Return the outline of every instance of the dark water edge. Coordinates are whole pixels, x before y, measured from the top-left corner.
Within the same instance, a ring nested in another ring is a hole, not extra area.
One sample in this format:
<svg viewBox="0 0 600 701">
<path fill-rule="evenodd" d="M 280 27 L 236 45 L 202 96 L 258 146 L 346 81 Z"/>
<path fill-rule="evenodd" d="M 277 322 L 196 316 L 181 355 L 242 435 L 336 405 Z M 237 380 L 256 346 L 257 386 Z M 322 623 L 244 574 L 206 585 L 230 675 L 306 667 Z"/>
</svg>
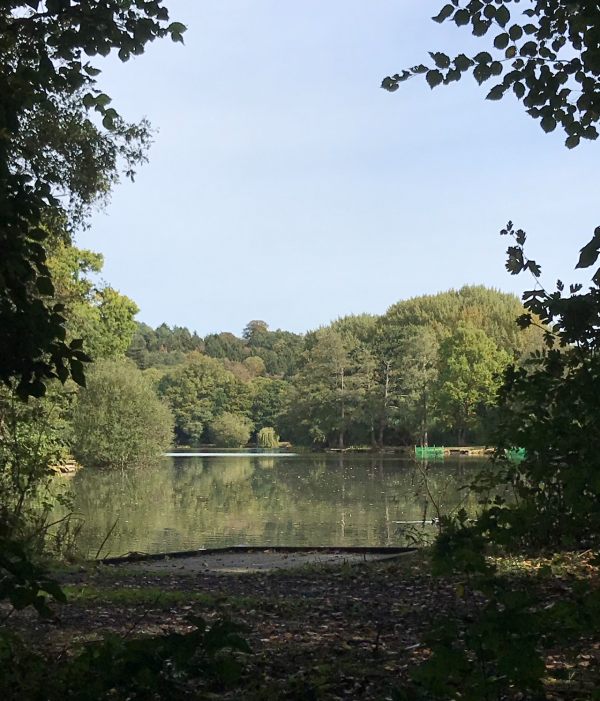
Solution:
<svg viewBox="0 0 600 701">
<path fill-rule="evenodd" d="M 491 469 L 489 461 L 479 458 L 449 458 L 433 462 L 417 462 L 413 459 L 387 454 L 344 453 L 336 454 L 232 454 L 164 457 L 157 465 L 125 472 L 84 469 L 64 483 L 73 491 L 74 509 L 85 520 L 79 539 L 79 549 L 84 556 L 94 557 L 107 534 L 112 532 L 101 552 L 102 556 L 118 556 L 134 551 L 152 553 L 236 545 L 277 546 L 403 546 L 413 544 L 413 537 L 433 533 L 431 522 L 438 510 L 447 514 L 462 507 L 475 516 L 478 500 L 464 488 L 481 469 Z"/>
</svg>

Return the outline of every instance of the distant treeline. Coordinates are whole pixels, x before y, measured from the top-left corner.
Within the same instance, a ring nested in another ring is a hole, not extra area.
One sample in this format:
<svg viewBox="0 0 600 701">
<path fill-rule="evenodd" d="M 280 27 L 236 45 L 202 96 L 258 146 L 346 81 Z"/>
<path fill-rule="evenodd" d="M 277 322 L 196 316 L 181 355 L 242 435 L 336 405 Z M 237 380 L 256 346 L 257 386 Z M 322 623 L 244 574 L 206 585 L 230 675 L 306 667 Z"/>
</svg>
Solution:
<svg viewBox="0 0 600 701">
<path fill-rule="evenodd" d="M 269 328 L 265 321 L 250 320 L 241 337 L 225 332 L 201 337 L 186 328 L 163 324 L 155 329 L 139 322 L 126 354 L 138 365 L 174 414 L 176 442 L 181 445 L 200 445 L 223 435 L 223 426 L 238 436 L 255 435 L 261 428 L 273 427 L 281 439 L 304 445 L 338 447 L 368 444 L 378 446 L 430 442 L 485 442 L 493 425 L 494 400 L 503 368 L 541 346 L 542 329 L 519 330 L 514 320 L 525 311 L 516 296 L 479 286 L 468 286 L 456 291 L 416 297 L 393 305 L 384 315 L 351 315 L 303 335 Z"/>
</svg>

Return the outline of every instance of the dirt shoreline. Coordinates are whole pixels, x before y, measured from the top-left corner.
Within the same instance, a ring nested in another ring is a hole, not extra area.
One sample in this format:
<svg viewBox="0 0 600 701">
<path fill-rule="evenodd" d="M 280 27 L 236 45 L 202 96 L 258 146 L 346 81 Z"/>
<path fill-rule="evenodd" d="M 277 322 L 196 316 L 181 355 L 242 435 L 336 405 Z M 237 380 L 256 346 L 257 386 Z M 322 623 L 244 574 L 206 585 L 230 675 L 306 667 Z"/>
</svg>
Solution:
<svg viewBox="0 0 600 701">
<path fill-rule="evenodd" d="M 390 552 L 374 549 L 350 549 L 346 550 L 316 549 L 277 549 L 231 548 L 203 553 L 182 555 L 176 554 L 131 560 L 114 560 L 103 563 L 118 567 L 125 564 L 133 571 L 154 572 L 176 571 L 186 573 L 212 572 L 223 574 L 236 574 L 285 569 L 291 569 L 308 565 L 323 566 L 331 566 L 348 565 L 395 559 L 414 553 L 414 549 L 404 549 L 392 548 Z"/>
<path fill-rule="evenodd" d="M 474 614 L 480 598 L 465 599 L 462 579 L 433 577 L 426 551 L 369 559 L 344 554 L 326 562 L 300 552 L 295 560 L 290 553 L 214 553 L 212 565 L 204 556 L 103 565 L 93 564 L 56 573 L 68 596 L 68 603 L 57 609 L 56 619 L 42 622 L 29 612 L 16 613 L 11 619 L 11 627 L 51 660 L 82 642 L 100 639 L 110 632 L 124 637 L 190 632 L 195 615 L 211 622 L 223 617 L 245 623 L 252 654 L 243 656 L 244 674 L 236 688 L 219 688 L 200 698 L 236 701 L 306 700 L 331 701 L 345 700 L 380 701 L 391 698 L 391 689 L 405 684 L 411 670 L 427 657 L 426 634 L 441 618 L 450 615 L 464 619 Z M 554 701 L 582 701 L 600 684 L 600 639 L 584 639 L 567 649 L 549 649 L 547 658 L 553 674 L 547 680 L 547 698 Z M 596 583 L 599 570 L 577 556 L 568 567 L 549 576 L 537 576 L 554 563 L 529 561 L 510 563 L 512 578 L 539 588 L 543 605 L 550 605 L 567 597 L 575 577 L 588 577 Z"/>
<path fill-rule="evenodd" d="M 140 570 L 156 570 L 179 569 L 191 572 L 200 572 L 206 570 L 240 572 L 251 572 L 264 570 L 285 569 L 307 565 L 335 565 L 368 562 L 395 558 L 415 552 L 417 548 L 399 547 L 370 547 L 292 546 L 261 547 L 250 545 L 235 545 L 230 547 L 160 553 L 145 553 L 133 552 L 121 557 L 111 557 L 100 560 L 90 560 L 88 565 L 124 565 L 137 564 Z"/>
</svg>

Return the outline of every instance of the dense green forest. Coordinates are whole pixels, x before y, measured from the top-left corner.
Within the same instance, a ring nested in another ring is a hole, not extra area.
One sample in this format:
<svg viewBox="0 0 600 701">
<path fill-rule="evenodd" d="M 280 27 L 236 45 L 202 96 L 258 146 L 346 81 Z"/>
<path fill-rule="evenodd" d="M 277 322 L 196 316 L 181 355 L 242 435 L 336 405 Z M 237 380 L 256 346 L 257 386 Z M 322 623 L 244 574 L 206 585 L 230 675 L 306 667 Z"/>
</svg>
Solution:
<svg viewBox="0 0 600 701">
<path fill-rule="evenodd" d="M 71 452 L 86 465 L 135 465 L 153 459 L 169 445 L 239 447 L 252 443 L 275 447 L 279 440 L 313 448 L 406 445 L 423 442 L 453 444 L 489 442 L 496 394 L 505 367 L 541 346 L 543 330 L 535 326 L 520 331 L 514 321 L 525 310 L 515 296 L 478 285 L 397 302 L 384 314 L 347 316 L 303 335 L 269 328 L 265 321 L 250 320 L 240 337 L 226 331 L 202 337 L 186 328 L 163 324 L 155 329 L 134 320 L 138 310 L 134 302 L 107 285 L 98 285 L 91 280 L 102 270 L 102 256 L 55 239 L 47 262 L 54 276 L 55 298 L 64 305 L 68 340 L 84 337 L 82 349 L 93 361 L 85 389 L 72 382 L 51 384 L 52 391 L 42 398 L 30 400 L 28 411 L 39 419 L 26 422 L 33 435 L 42 430 L 45 444 L 58 461 Z M 10 392 L 4 391 L 4 414 L 10 413 Z"/>
<path fill-rule="evenodd" d="M 525 312 L 517 297 L 478 285 L 397 302 L 384 315 L 350 315 L 303 335 L 269 328 L 265 321 L 250 320 L 240 337 L 225 331 L 203 337 L 185 328 L 163 324 L 155 329 L 134 320 L 138 310 L 134 302 L 107 285 L 93 282 L 103 265 L 102 255 L 80 249 L 56 235 L 49 246 L 48 265 L 54 278 L 54 299 L 64 306 L 66 342 L 83 337 L 82 352 L 93 361 L 85 388 L 72 381 L 50 383 L 46 397 L 31 398 L 25 408 L 14 404 L 9 388 L 2 390 L 3 432 L 7 441 L 15 406 L 19 406 L 19 419 L 32 442 L 41 438 L 45 453 L 36 459 L 58 463 L 71 453 L 86 466 L 124 466 L 148 463 L 171 445 L 237 447 L 253 444 L 274 448 L 280 441 L 313 448 L 365 446 L 379 449 L 389 445 L 489 443 L 492 439 L 496 395 L 506 365 L 518 363 L 542 344 L 543 329 L 535 325 L 520 331 L 514 320 Z"/>
<path fill-rule="evenodd" d="M 488 441 L 491 410 L 503 369 L 541 346 L 541 331 L 534 327 L 521 332 L 514 321 L 525 312 L 517 297 L 478 285 L 394 303 L 383 316 L 365 315 L 347 316 L 304 335 L 269 328 L 263 320 L 250 320 L 240 338 L 227 331 L 202 338 L 187 328 L 162 325 L 154 329 L 139 322 L 126 355 L 136 363 L 174 412 L 176 444 L 191 446 L 219 442 L 213 426 L 224 415 L 241 426 L 240 437 L 254 437 L 261 429 L 273 427 L 282 440 L 306 446 L 329 447 L 404 445 L 423 441 L 457 443 Z"/>
</svg>

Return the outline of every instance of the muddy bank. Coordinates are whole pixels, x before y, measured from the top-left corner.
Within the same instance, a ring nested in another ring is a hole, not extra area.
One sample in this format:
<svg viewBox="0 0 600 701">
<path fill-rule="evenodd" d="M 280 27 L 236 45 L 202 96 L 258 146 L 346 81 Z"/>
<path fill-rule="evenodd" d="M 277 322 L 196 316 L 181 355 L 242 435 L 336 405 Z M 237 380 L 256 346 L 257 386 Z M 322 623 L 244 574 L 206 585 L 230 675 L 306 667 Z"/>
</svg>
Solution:
<svg viewBox="0 0 600 701">
<path fill-rule="evenodd" d="M 230 548 L 222 548 L 203 551 L 192 551 L 147 555 L 140 553 L 134 553 L 122 558 L 108 558 L 101 561 L 103 565 L 114 567 L 127 566 L 131 571 L 148 572 L 164 572 L 171 571 L 185 573 L 212 572 L 225 574 L 248 573 L 303 567 L 308 565 L 321 566 L 351 565 L 395 559 L 415 552 L 414 548 L 391 547 L 387 548 L 366 547 L 332 548 L 327 547 L 311 548 L 280 547 L 267 549 L 247 546 L 235 546 Z"/>
</svg>

